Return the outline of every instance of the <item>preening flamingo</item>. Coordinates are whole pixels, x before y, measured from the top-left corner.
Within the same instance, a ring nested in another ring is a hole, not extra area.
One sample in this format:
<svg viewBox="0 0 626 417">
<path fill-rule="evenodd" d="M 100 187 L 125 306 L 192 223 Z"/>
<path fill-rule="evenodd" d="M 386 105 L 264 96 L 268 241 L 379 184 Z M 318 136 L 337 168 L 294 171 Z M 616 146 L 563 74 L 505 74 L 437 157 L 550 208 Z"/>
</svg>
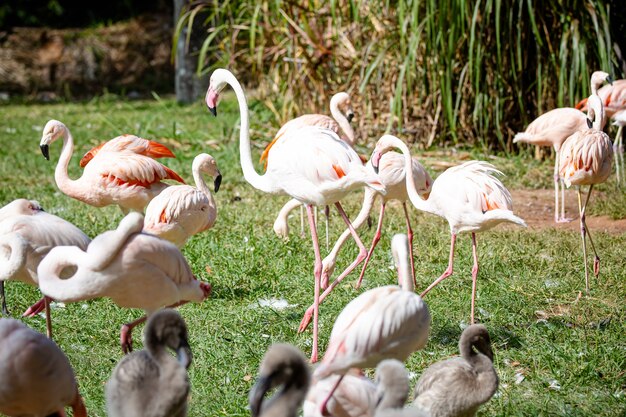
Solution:
<svg viewBox="0 0 626 417">
<path fill-rule="evenodd" d="M 375 288 L 363 293 L 346 305 L 336 320 L 331 333 L 328 347 L 320 364 L 314 372 L 314 377 L 320 379 L 334 374 L 345 375 L 350 368 L 360 368 L 375 367 L 382 359 L 395 359 L 405 361 L 411 353 L 424 347 L 427 341 L 431 322 L 430 314 L 427 306 L 419 295 L 414 293 L 414 284 L 410 272 L 410 266 L 408 258 L 408 240 L 406 235 L 395 235 L 392 240 L 392 251 L 398 270 L 398 280 L 402 286 L 392 285 Z M 330 394 L 322 406 L 323 414 L 327 402 L 334 390 Z M 341 383 L 342 378 L 338 378 L 335 388 Z"/>
<path fill-rule="evenodd" d="M 337 136 L 333 131 L 315 126 L 304 127 L 296 131 L 287 132 L 276 141 L 268 155 L 268 166 L 265 175 L 260 175 L 255 171 L 251 157 L 248 118 L 248 109 L 243 89 L 233 74 L 224 69 L 218 69 L 213 72 L 206 96 L 206 103 L 212 113 L 216 113 L 216 107 L 219 94 L 227 83 L 234 89 L 239 103 L 241 117 L 240 138 L 240 159 L 244 177 L 255 189 L 272 194 L 286 194 L 306 205 L 315 255 L 314 326 L 311 362 L 317 361 L 319 296 L 322 265 L 313 211 L 313 206 L 324 206 L 334 203 L 338 211 L 352 232 L 353 237 L 361 250 L 359 256 L 347 269 L 352 270 L 365 258 L 366 250 L 352 226 L 339 201 L 352 190 L 365 186 L 384 193 L 384 188 L 378 176 L 364 168 L 357 153 Z"/>
<path fill-rule="evenodd" d="M 424 410 L 432 417 L 474 416 L 479 406 L 487 402 L 495 393 L 499 383 L 499 379 L 493 364 L 493 354 L 490 338 L 486 328 L 480 324 L 475 324 L 467 327 L 462 333 L 459 344 L 459 349 L 461 356 L 435 363 L 424 371 L 417 383 L 414 392 L 414 405 Z"/>
<path fill-rule="evenodd" d="M 211 286 L 196 279 L 180 250 L 170 242 L 148 234 L 141 233 L 143 226 L 143 216 L 138 213 L 129 213 L 120 223 L 116 230 L 106 232 L 96 237 L 84 251 L 76 247 L 55 247 L 40 264 L 38 270 L 40 290 L 51 298 L 65 302 L 73 302 L 106 296 L 111 298 L 120 307 L 144 309 L 149 316 L 162 307 L 189 301 L 201 302 L 210 294 Z M 140 319 L 122 326 L 120 339 L 124 352 L 132 349 L 132 328 L 146 319 Z M 76 272 L 69 278 L 61 280 L 60 275 L 66 267 L 76 267 Z"/>
<path fill-rule="evenodd" d="M 170 179 L 184 183 L 183 179 L 170 169 L 149 157 L 129 151 L 105 151 L 101 149 L 85 167 L 83 174 L 79 179 L 73 180 L 69 178 L 67 169 L 73 152 L 74 146 L 72 135 L 64 124 L 56 120 L 50 120 L 44 128 L 40 146 L 42 152 L 45 158 L 49 160 L 49 145 L 61 137 L 64 145 L 55 172 L 55 180 L 60 190 L 67 195 L 90 205 L 98 207 L 114 204 L 119 205 L 122 211 L 126 213 L 130 210 L 142 212 L 150 200 L 168 186 L 161 180 Z"/>
<path fill-rule="evenodd" d="M 10 319 L 0 319 L 0 389 L 0 414 L 11 416 L 65 416 L 64 410 L 65 406 L 71 406 L 75 417 L 87 417 L 87 413 L 82 399 L 80 395 L 73 370 L 66 356 L 54 342 L 16 320 Z"/>
<path fill-rule="evenodd" d="M 376 369 L 377 397 L 377 404 L 375 417 L 429 417 L 425 412 L 414 407 L 403 408 L 406 402 L 409 394 L 409 376 L 407 371 L 402 362 L 392 359 L 388 359 L 379 363 Z"/>
<path fill-rule="evenodd" d="M 249 405 L 252 417 L 295 417 L 299 408 L 301 407 L 310 384 L 310 372 L 303 353 L 297 348 L 288 344 L 273 344 L 267 351 L 259 367 L 259 374 L 249 394 Z M 277 387 L 281 387 L 270 400 L 263 398 L 267 392 Z"/>
<path fill-rule="evenodd" d="M 157 312 L 148 320 L 144 334 L 145 350 L 137 351 L 123 357 L 114 369 L 105 389 L 108 417 L 142 416 L 147 417 L 183 417 L 187 415 L 187 399 L 190 389 L 190 385 L 187 370 L 193 357 L 189 346 L 187 327 L 179 313 L 169 308 Z M 168 348 L 176 352 L 176 358 L 168 352 Z"/>
<path fill-rule="evenodd" d="M 415 189 L 411 167 L 411 156 L 407 145 L 399 139 L 389 134 L 380 138 L 372 155 L 372 165 L 377 168 L 382 155 L 393 148 L 399 148 L 404 155 L 407 172 L 406 181 L 409 198 L 416 208 L 445 218 L 449 223 L 451 234 L 451 243 L 448 269 L 421 294 L 422 298 L 438 284 L 453 273 L 454 248 L 457 234 L 463 232 L 471 232 L 472 236 L 474 265 L 472 271 L 471 323 L 474 323 L 474 311 L 478 262 L 476 247 L 476 233 L 489 229 L 503 222 L 508 222 L 526 227 L 526 222 L 512 213 L 512 199 L 509 192 L 493 174 L 501 174 L 493 165 L 480 161 L 470 161 L 447 170 L 434 181 L 428 200 L 423 200 Z"/>
<path fill-rule="evenodd" d="M 289 121 L 281 127 L 274 138 L 265 149 L 259 161 L 265 164 L 265 168 L 267 165 L 267 157 L 271 148 L 276 141 L 288 131 L 296 131 L 301 128 L 307 126 L 317 126 L 327 128 L 338 134 L 340 138 L 350 146 L 354 148 L 355 140 L 354 131 L 350 124 L 354 116 L 350 96 L 344 92 L 339 92 L 332 96 L 330 103 L 330 109 L 332 117 L 320 114 L 305 114 Z M 292 199 L 282 207 L 274 223 L 273 229 L 278 236 L 283 238 L 287 238 L 289 234 L 288 217 L 290 212 L 295 208 L 301 207 L 301 234 L 304 235 L 304 219 L 303 206 L 298 200 Z M 326 243 L 328 247 L 328 217 L 326 217 Z"/>
<path fill-rule="evenodd" d="M 84 154 L 79 163 L 81 167 L 85 167 L 96 155 L 99 151 L 108 152 L 118 152 L 127 151 L 156 159 L 159 158 L 176 158 L 171 150 L 164 145 L 157 142 L 141 138 L 134 135 L 124 134 L 103 143 L 93 148 Z"/>
<path fill-rule="evenodd" d="M 37 286 L 39 281 L 37 271 L 38 266 L 44 257 L 56 246 L 75 246 L 85 250 L 91 240 L 78 228 L 64 219 L 45 212 L 37 201 L 22 199 L 17 199 L 0 209 L 0 259 L 4 259 L 0 264 L 0 287 L 2 298 L 2 309 L 4 314 L 8 315 L 4 293 L 4 280 L 15 280 Z M 44 299 L 32 307 L 37 314 L 45 307 L 48 337 L 51 337 L 51 327 L 49 305 L 49 299 Z"/>
<path fill-rule="evenodd" d="M 354 369 L 348 372 L 344 377 L 343 383 L 339 385 L 326 405 L 327 411 L 329 416 L 338 417 L 373 417 L 376 407 L 376 396 L 377 386 L 359 370 Z M 334 375 L 318 380 L 314 380 L 311 387 L 308 392 L 303 407 L 303 417 L 322 417 L 321 410 L 322 402 L 327 398 L 331 390 L 337 383 L 340 375 Z"/>
<path fill-rule="evenodd" d="M 221 183 L 222 177 L 214 157 L 203 152 L 194 158 L 192 166 L 192 171 L 196 186 L 184 185 L 169 186 L 148 203 L 144 223 L 144 231 L 170 241 L 181 248 L 191 236 L 213 227 L 217 216 L 217 207 L 213 196 L 202 176 L 202 172 L 214 177 L 214 192 L 218 191 Z"/>
<path fill-rule="evenodd" d="M 591 129 L 582 130 L 573 135 L 562 145 L 559 173 L 567 186 L 575 185 L 577 188 L 581 233 L 583 248 L 583 258 L 585 270 L 585 284 L 586 292 L 589 293 L 589 281 L 586 252 L 586 236 L 588 235 L 595 256 L 594 261 L 594 273 L 597 277 L 599 270 L 599 258 L 590 233 L 587 228 L 585 218 L 586 208 L 594 185 L 606 181 L 611 172 L 613 156 L 613 150 L 610 138 L 601 129 L 601 125 L 604 115 L 602 101 L 599 96 L 592 94 L 588 99 L 588 117 L 594 119 Z M 583 205 L 580 187 L 584 185 L 590 185 L 584 204 Z"/>
</svg>

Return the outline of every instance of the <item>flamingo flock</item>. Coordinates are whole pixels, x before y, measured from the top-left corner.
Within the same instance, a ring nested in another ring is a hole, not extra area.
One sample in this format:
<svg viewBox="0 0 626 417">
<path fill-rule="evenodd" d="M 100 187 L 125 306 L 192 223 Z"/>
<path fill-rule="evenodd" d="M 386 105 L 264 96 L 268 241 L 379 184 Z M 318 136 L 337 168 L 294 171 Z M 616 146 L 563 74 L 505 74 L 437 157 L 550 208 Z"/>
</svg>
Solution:
<svg viewBox="0 0 626 417">
<path fill-rule="evenodd" d="M 305 206 L 314 254 L 312 303 L 305 311 L 297 331 L 302 332 L 313 322 L 310 360 L 295 346 L 281 343 L 268 348 L 249 398 L 251 416 L 296 416 L 301 407 L 305 416 L 471 416 L 495 394 L 499 383 L 488 327 L 474 322 L 479 264 L 476 235 L 504 223 L 526 228 L 525 220 L 514 213 L 511 194 L 499 178 L 503 174 L 489 162 L 473 160 L 449 168 L 434 180 L 402 139 L 386 134 L 379 138 L 368 162 L 356 152 L 351 98 L 345 91 L 334 95 L 329 106 L 333 117 L 315 114 L 301 116 L 284 124 L 262 152 L 263 174 L 256 172 L 252 158 L 248 105 L 245 92 L 235 75 L 224 68 L 213 71 L 204 101 L 215 117 L 219 98 L 227 85 L 234 91 L 240 109 L 239 154 L 244 180 L 261 193 L 291 197 L 276 219 L 273 230 L 282 237 L 288 236 L 288 212 L 299 206 Z M 73 371 L 63 352 L 52 340 L 51 301 L 72 302 L 107 297 L 120 307 L 144 309 L 145 316 L 120 327 L 120 345 L 126 355 L 115 368 L 105 390 L 109 416 L 186 416 L 190 386 L 187 371 L 193 357 L 186 322 L 173 308 L 188 302 L 204 302 L 211 294 L 211 285 L 198 279 L 181 249 L 192 236 L 211 230 L 218 219 L 217 193 L 223 180 L 216 159 L 207 153 L 198 153 L 190 167 L 195 186 L 187 185 L 180 175 L 156 159 L 176 157 L 164 144 L 129 134 L 116 137 L 89 150 L 78 163 L 84 169 L 79 179 L 70 179 L 68 171 L 75 144 L 67 125 L 52 119 L 44 126 L 39 149 L 48 160 L 54 141 L 63 140 L 53 179 L 61 193 L 94 207 L 118 205 L 125 216 L 115 228 L 91 238 L 69 222 L 49 213 L 35 200 L 17 199 L 0 208 L 0 287 L 3 315 L 9 316 L 3 281 L 15 280 L 39 287 L 43 297 L 23 314 L 29 318 L 46 310 L 47 338 L 12 319 L 0 318 L 0 411 L 8 415 L 64 415 L 63 407 L 71 406 L 75 416 L 87 415 Z M 599 275 L 599 256 L 585 220 L 592 189 L 610 176 L 615 152 L 621 154 L 622 129 L 626 122 L 626 80 L 614 81 L 606 72 L 596 71 L 591 78 L 591 96 L 574 108 L 555 109 L 534 120 L 514 141 L 555 148 L 555 222 L 566 222 L 561 184 L 577 187 L 586 290 L 590 291 L 587 257 L 587 239 L 594 253 L 593 274 Z M 409 376 L 404 361 L 428 343 L 431 324 L 442 312 L 430 310 L 424 298 L 453 272 L 456 238 L 461 233 L 471 233 L 473 259 L 470 322 L 459 338 L 460 357 L 438 362 L 423 370 L 409 405 Z M 383 236 L 383 218 L 389 201 L 398 201 L 403 209 L 407 233 L 394 235 L 391 246 L 399 283 L 366 290 L 346 305 L 335 321 L 325 350 L 320 353 L 320 305 L 340 283 L 362 263 L 356 287 L 360 287 L 376 245 Z M 410 207 L 446 219 L 451 234 L 447 269 L 418 295 L 414 241 Z M 326 258 L 322 258 L 314 209 L 334 205 L 347 228 Z M 381 201 L 377 229 L 368 250 L 356 231 L 368 218 L 378 197 Z M 331 282 L 340 249 L 351 236 L 358 248 L 358 256 Z M 358 215 L 352 222 L 340 202 L 362 188 L 365 195 Z M 132 352 L 132 328 L 147 320 L 144 351 Z M 615 144 L 602 129 L 608 117 L 620 128 Z M 367 368 L 377 369 L 374 382 L 362 372 Z M 42 387 L 34 397 L 30 384 Z M 212 191 L 203 175 L 213 178 Z M 580 187 L 590 186 L 585 197 Z"/>
</svg>

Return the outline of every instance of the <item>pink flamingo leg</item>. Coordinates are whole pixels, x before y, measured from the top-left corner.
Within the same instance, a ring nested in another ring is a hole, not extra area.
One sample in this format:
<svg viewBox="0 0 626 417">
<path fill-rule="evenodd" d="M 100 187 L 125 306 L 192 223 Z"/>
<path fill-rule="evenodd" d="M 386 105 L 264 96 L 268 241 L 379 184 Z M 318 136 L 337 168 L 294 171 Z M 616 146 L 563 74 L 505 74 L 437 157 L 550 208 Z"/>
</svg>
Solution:
<svg viewBox="0 0 626 417">
<path fill-rule="evenodd" d="M 31 306 L 23 313 L 22 317 L 34 317 L 38 314 L 44 311 L 47 297 L 44 296 L 34 304 Z M 49 301 L 53 301 L 50 298 Z"/>
<path fill-rule="evenodd" d="M 475 233 L 472 233 L 472 248 L 474 264 L 472 270 L 472 288 L 471 311 L 471 323 L 469 324 L 474 324 L 475 299 L 477 282 L 477 276 L 479 269 L 477 254 L 477 250 L 476 239 Z"/>
<path fill-rule="evenodd" d="M 322 302 L 331 291 L 364 259 L 367 253 L 365 247 L 358 236 L 349 219 L 345 212 L 339 203 L 337 201 L 336 206 L 341 216 L 346 223 L 352 235 L 360 249 L 360 253 L 352 264 L 335 279 L 330 285 L 319 297 L 318 304 Z M 302 332 L 307 328 L 310 323 L 312 314 L 314 314 L 315 304 L 307 309 L 300 324 L 298 332 Z M 320 262 L 320 271 L 321 269 L 321 260 Z"/>
<path fill-rule="evenodd" d="M 330 399 L 340 384 L 345 375 L 341 375 L 327 396 L 322 403 L 320 409 L 322 416 L 329 416 L 329 411 L 328 413 L 327 405 Z"/>
<path fill-rule="evenodd" d="M 414 283 L 415 288 L 417 288 L 416 276 L 415 274 L 413 254 L 413 233 L 410 222 L 409 214 L 405 202 L 402 203 L 405 216 L 407 229 L 407 235 L 409 242 L 409 255 L 411 268 L 411 272 L 413 277 Z"/>
<path fill-rule="evenodd" d="M 11 316 L 7 308 L 6 301 L 4 286 L 4 281 L 0 281 L 0 296 L 2 300 L 2 304 L 1 306 L 2 310 L 2 314 L 7 317 Z"/>
<path fill-rule="evenodd" d="M 381 237 L 381 231 L 382 227 L 385 208 L 385 203 L 381 201 L 381 207 L 378 224 L 370 249 L 366 257 L 358 280 L 356 284 L 356 289 L 360 288 L 364 274 L 369 262 L 374 250 L 378 243 Z"/>
<path fill-rule="evenodd" d="M 51 318 L 50 303 L 51 299 L 48 297 L 44 297 L 45 310 L 46 324 L 47 337 L 52 340 L 52 329 Z"/>
<path fill-rule="evenodd" d="M 431 284 L 421 295 L 422 298 L 433 288 L 446 278 L 453 274 L 453 267 L 454 249 L 456 238 L 456 234 L 453 233 L 451 236 L 451 245 L 450 250 L 449 263 L 447 268 L 442 275 Z"/>
<path fill-rule="evenodd" d="M 580 217 L 580 221 L 581 235 L 583 247 L 583 255 L 585 270 L 585 283 L 586 293 L 589 294 L 589 282 L 588 269 L 586 260 L 587 256 L 586 237 L 589 237 L 590 242 L 595 255 L 594 260 L 594 275 L 597 277 L 599 273 L 599 267 L 600 259 L 598 255 L 590 233 L 586 224 L 586 207 L 589 201 L 593 186 L 591 185 L 588 192 L 584 205 L 582 205 L 582 199 L 580 187 L 578 189 L 578 198 Z"/>
<path fill-rule="evenodd" d="M 319 314 L 320 294 L 322 263 L 318 239 L 315 220 L 313 205 L 307 205 L 307 211 L 313 244 L 315 257 L 314 276 L 314 292 L 313 315 L 314 326 L 313 331 L 313 342 L 312 353 L 310 361 L 314 363 L 318 361 L 318 326 Z M 298 331 L 300 332 L 304 330 L 303 329 Z"/>
</svg>

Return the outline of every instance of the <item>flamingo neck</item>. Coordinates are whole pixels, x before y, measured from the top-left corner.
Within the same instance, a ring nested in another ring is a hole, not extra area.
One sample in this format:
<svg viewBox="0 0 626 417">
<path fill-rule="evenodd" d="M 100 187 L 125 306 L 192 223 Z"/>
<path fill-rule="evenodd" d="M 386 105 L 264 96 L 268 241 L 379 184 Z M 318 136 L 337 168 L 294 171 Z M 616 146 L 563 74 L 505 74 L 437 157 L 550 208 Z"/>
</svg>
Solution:
<svg viewBox="0 0 626 417">
<path fill-rule="evenodd" d="M 66 127 L 62 135 L 63 143 L 62 150 L 55 171 L 55 181 L 60 190 L 66 194 L 71 196 L 74 195 L 73 188 L 75 181 L 70 178 L 68 174 L 68 167 L 73 153 L 74 147 L 73 138 L 69 130 Z"/>
<path fill-rule="evenodd" d="M 238 102 L 240 110 L 240 161 L 245 180 L 255 188 L 265 192 L 273 192 L 277 189 L 267 175 L 259 175 L 255 170 L 251 156 L 251 150 L 249 134 L 249 118 L 247 101 L 243 89 L 237 79 L 232 74 L 228 73 L 225 78 L 226 83 L 228 83 L 235 92 Z"/>
<path fill-rule="evenodd" d="M 417 209 L 423 211 L 440 216 L 442 215 L 433 205 L 430 199 L 424 200 L 419 194 L 416 189 L 414 175 L 412 167 L 412 158 L 409 150 L 406 144 L 397 138 L 392 138 L 393 145 L 400 150 L 404 157 L 405 161 L 405 179 L 408 195 L 411 202 Z"/>
<path fill-rule="evenodd" d="M 402 252 L 398 254 L 397 265 L 398 278 L 399 284 L 403 290 L 411 292 L 415 292 L 415 287 L 411 271 L 409 260 L 409 254 L 406 247 L 402 247 Z"/>
<path fill-rule="evenodd" d="M 192 168 L 192 172 L 196 188 L 206 196 L 209 202 L 209 208 L 210 206 L 209 215 L 211 218 L 209 220 L 211 226 L 214 222 L 217 214 L 216 209 L 216 205 L 214 197 L 211 191 L 207 185 L 198 166 L 197 167 L 194 160 L 194 164 Z"/>
<path fill-rule="evenodd" d="M 601 99 L 598 95 L 594 94 L 588 100 L 588 105 L 592 110 L 594 118 L 593 121 L 593 129 L 602 130 L 602 126 L 604 118 L 604 107 Z"/>
<path fill-rule="evenodd" d="M 338 105 L 335 101 L 331 100 L 330 108 L 331 114 L 340 127 L 349 145 L 352 147 L 354 146 L 354 131 L 351 125 L 347 119 L 339 109 Z"/>
<path fill-rule="evenodd" d="M 26 251 L 27 244 L 18 233 L 10 233 L 0 237 L 0 257 L 2 254 L 2 249 L 4 246 L 4 251 L 9 253 L 8 258 L 3 262 L 3 266 L 0 270 L 0 281 L 4 281 L 13 278 L 26 263 L 27 256 Z"/>
</svg>

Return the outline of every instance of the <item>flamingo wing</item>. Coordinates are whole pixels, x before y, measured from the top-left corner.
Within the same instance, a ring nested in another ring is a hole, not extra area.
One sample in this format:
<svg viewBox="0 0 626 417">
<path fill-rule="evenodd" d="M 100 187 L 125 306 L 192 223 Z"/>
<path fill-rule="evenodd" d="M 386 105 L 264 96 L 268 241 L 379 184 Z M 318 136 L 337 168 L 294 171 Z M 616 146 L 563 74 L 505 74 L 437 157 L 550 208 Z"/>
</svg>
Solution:
<svg viewBox="0 0 626 417">
<path fill-rule="evenodd" d="M 149 157 L 127 151 L 121 152 L 110 152 L 100 151 L 87 167 L 85 174 L 102 177 L 111 183 L 115 186 L 136 186 L 147 187 L 162 180 L 169 179 L 184 183 L 184 180 L 175 172 L 169 168 Z"/>
<path fill-rule="evenodd" d="M 157 142 L 126 134 L 112 139 L 97 146 L 88 151 L 82 158 L 79 166 L 84 167 L 101 151 L 108 151 L 117 152 L 126 151 L 154 158 L 175 157 L 172 151 L 164 145 Z"/>
<path fill-rule="evenodd" d="M 610 174 L 611 170 L 613 155 L 612 145 L 610 139 L 604 132 L 593 129 L 590 129 L 578 132 L 570 137 L 564 144 L 561 150 L 561 154 L 559 170 L 559 174 L 568 186 L 572 184 L 579 185 L 586 185 L 599 183 L 605 181 Z"/>
<path fill-rule="evenodd" d="M 586 115 L 582 111 L 572 108 L 558 108 L 547 112 L 538 117 L 529 124 L 525 131 L 517 134 L 514 139 L 514 142 L 520 141 L 542 146 L 559 146 L 571 135 L 577 131 L 586 128 Z"/>
</svg>

